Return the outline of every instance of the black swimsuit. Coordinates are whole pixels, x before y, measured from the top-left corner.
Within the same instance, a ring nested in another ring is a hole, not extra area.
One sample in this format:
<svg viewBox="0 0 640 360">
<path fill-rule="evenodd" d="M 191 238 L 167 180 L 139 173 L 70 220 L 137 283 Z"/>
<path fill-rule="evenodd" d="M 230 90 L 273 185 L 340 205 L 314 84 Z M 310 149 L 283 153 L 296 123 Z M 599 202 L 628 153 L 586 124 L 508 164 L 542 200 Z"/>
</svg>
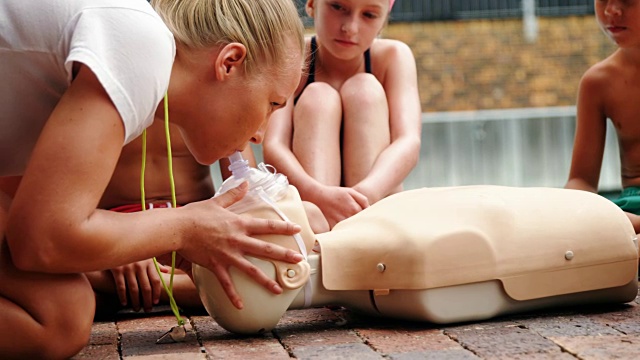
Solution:
<svg viewBox="0 0 640 360">
<path fill-rule="evenodd" d="M 317 45 L 316 38 L 314 35 L 311 39 L 310 50 L 310 58 L 309 73 L 305 84 L 302 90 L 298 96 L 294 100 L 294 104 L 296 104 L 300 96 L 304 90 L 307 86 L 315 81 L 315 57 L 317 50 Z M 371 66 L 370 49 L 367 49 L 364 54 L 365 66 L 365 73 L 372 73 Z"/>
</svg>

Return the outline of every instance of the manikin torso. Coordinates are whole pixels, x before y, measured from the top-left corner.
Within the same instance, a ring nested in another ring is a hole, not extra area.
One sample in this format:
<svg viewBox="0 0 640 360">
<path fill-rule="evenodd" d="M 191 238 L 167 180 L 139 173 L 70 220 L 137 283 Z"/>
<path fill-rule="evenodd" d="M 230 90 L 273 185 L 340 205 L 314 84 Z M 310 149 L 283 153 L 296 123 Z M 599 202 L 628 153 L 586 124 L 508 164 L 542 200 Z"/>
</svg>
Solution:
<svg viewBox="0 0 640 360">
<path fill-rule="evenodd" d="M 273 329 L 287 309 L 303 308 L 333 304 L 380 316 L 443 323 L 486 319 L 497 315 L 560 305 L 601 302 L 625 302 L 633 300 L 637 294 L 638 251 L 636 238 L 628 219 L 618 207 L 600 196 L 583 191 L 547 188 L 515 188 L 496 186 L 478 186 L 416 189 L 392 195 L 337 225 L 329 233 L 315 234 L 311 231 L 297 190 L 290 185 L 276 203 L 257 202 L 246 212 L 263 218 L 288 219 L 304 227 L 298 239 L 285 236 L 270 236 L 263 239 L 302 252 L 307 260 L 295 265 L 248 258 L 268 275 L 277 280 L 285 290 L 280 296 L 272 294 L 234 268 L 231 275 L 246 307 L 242 310 L 235 309 L 226 297 L 214 275 L 204 268 L 194 265 L 194 279 L 206 309 L 221 326 L 232 332 L 255 333 Z"/>
</svg>

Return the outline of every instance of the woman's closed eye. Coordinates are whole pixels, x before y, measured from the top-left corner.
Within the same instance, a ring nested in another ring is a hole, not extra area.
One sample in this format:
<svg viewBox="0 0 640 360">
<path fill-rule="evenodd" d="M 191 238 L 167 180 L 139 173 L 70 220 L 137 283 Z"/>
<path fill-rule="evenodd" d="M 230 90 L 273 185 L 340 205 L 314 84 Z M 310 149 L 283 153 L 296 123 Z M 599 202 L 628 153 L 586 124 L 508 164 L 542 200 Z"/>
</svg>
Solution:
<svg viewBox="0 0 640 360">
<path fill-rule="evenodd" d="M 271 102 L 271 107 L 275 110 L 282 108 L 286 105 L 286 101 L 284 102 Z"/>
</svg>

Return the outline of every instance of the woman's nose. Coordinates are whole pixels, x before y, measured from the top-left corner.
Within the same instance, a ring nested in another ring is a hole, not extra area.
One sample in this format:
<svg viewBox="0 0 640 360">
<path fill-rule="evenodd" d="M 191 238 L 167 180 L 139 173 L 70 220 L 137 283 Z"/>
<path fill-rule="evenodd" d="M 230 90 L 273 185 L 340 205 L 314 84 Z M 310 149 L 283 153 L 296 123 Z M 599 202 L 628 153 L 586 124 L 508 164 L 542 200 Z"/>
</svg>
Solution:
<svg viewBox="0 0 640 360">
<path fill-rule="evenodd" d="M 267 121 L 265 121 L 262 125 L 254 134 L 251 138 L 250 141 L 255 144 L 260 144 L 263 142 L 265 131 L 266 131 Z"/>
</svg>

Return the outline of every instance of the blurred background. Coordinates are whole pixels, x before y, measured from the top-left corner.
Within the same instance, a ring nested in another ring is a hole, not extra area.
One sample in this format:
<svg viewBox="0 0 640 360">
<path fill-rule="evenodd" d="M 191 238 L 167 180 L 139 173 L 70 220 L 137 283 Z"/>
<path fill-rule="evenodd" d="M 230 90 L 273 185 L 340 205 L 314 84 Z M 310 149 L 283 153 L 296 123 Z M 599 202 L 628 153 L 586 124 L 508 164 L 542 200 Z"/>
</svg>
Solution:
<svg viewBox="0 0 640 360">
<path fill-rule="evenodd" d="M 401 40 L 411 47 L 416 58 L 423 115 L 421 160 L 405 182 L 405 188 L 483 184 L 562 187 L 567 180 L 575 127 L 575 106 L 578 84 L 583 73 L 591 66 L 611 54 L 617 47 L 600 30 L 594 17 L 594 0 L 397 0 L 381 37 Z M 599 189 L 604 194 L 617 194 L 621 186 L 617 142 L 610 123 Z M 313 33 L 313 21 L 304 14 L 304 0 L 295 0 L 309 33 Z M 260 146 L 255 146 L 258 161 L 262 161 Z"/>
</svg>

